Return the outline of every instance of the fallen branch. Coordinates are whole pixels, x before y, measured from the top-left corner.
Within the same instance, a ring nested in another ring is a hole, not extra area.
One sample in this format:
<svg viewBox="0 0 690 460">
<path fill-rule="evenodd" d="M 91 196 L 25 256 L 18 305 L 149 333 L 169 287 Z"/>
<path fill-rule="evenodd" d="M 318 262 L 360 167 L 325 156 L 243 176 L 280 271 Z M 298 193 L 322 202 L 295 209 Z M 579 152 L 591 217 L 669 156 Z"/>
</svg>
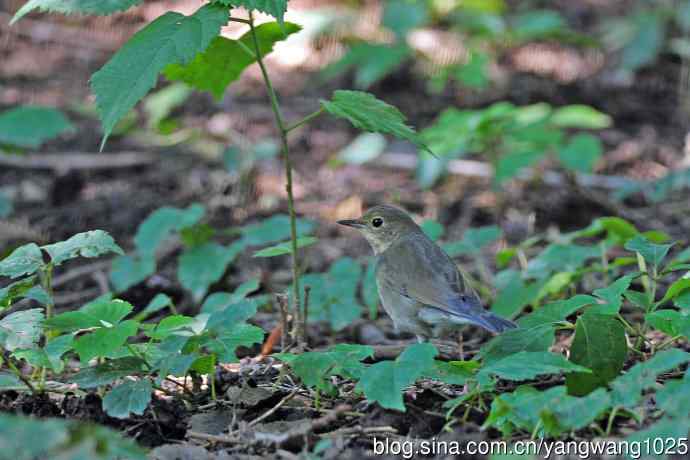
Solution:
<svg viewBox="0 0 690 460">
<path fill-rule="evenodd" d="M 18 155 L 0 153 L 0 166 L 11 167 L 21 169 L 48 169 L 63 174 L 71 170 L 102 170 L 137 167 L 151 164 L 156 161 L 156 156 L 141 152 L 124 152 L 109 154 L 87 153 L 40 154 Z"/>
</svg>

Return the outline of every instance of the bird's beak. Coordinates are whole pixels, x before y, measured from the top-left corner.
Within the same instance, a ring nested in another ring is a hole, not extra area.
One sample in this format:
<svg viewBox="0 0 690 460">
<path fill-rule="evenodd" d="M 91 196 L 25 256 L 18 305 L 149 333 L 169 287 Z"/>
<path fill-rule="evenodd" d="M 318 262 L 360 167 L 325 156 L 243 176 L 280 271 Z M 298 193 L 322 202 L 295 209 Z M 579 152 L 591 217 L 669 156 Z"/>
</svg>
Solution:
<svg viewBox="0 0 690 460">
<path fill-rule="evenodd" d="M 337 222 L 338 224 L 355 228 L 364 228 L 366 225 L 364 221 L 356 219 L 351 219 L 349 220 L 341 220 Z"/>
</svg>

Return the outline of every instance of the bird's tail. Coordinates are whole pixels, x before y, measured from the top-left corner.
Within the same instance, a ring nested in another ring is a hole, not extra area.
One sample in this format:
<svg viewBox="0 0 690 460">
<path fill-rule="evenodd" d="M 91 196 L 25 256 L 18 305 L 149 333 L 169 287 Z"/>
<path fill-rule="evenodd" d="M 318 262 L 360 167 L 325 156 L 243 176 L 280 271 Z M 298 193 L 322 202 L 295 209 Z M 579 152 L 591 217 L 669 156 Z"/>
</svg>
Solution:
<svg viewBox="0 0 690 460">
<path fill-rule="evenodd" d="M 500 333 L 506 330 L 513 329 L 518 327 L 516 323 L 496 315 L 488 310 L 478 315 L 473 315 L 470 319 L 473 323 L 494 333 Z"/>
</svg>

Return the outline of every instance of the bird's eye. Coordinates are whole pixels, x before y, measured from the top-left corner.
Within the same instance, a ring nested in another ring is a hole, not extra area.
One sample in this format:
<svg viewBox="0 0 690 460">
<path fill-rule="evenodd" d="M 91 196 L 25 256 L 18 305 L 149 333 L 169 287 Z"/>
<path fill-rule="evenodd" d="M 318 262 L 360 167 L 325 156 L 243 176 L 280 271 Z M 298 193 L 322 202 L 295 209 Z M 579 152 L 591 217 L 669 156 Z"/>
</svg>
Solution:
<svg viewBox="0 0 690 460">
<path fill-rule="evenodd" d="M 372 219 L 372 225 L 377 228 L 383 225 L 383 219 L 379 217 Z"/>
</svg>

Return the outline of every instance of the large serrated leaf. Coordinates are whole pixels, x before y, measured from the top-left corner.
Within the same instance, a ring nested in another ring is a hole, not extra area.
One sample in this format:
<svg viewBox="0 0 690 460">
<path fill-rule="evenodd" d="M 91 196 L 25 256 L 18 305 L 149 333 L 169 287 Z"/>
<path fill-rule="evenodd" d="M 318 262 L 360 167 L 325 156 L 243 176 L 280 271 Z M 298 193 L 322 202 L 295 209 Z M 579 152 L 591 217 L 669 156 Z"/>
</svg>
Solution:
<svg viewBox="0 0 690 460">
<path fill-rule="evenodd" d="M 10 284 L 1 289 L 0 290 L 0 309 L 6 308 L 12 304 L 14 299 L 25 297 L 28 292 L 33 288 L 36 282 L 36 276 L 31 276 Z"/>
<path fill-rule="evenodd" d="M 348 120 L 354 127 L 367 131 L 384 133 L 409 141 L 421 148 L 428 150 L 427 146 L 420 140 L 414 129 L 405 123 L 406 118 L 397 108 L 378 99 L 370 93 L 357 91 L 337 90 L 330 101 L 322 100 L 321 104 L 331 115 Z"/>
<path fill-rule="evenodd" d="M 249 10 L 256 10 L 270 15 L 274 17 L 282 24 L 284 20 L 284 15 L 287 10 L 287 6 L 288 0 L 212 0 L 216 3 L 228 6 L 243 7 Z"/>
<path fill-rule="evenodd" d="M 508 380 L 520 381 L 534 378 L 540 375 L 549 374 L 580 372 L 588 372 L 587 368 L 568 361 L 563 355 L 549 352 L 525 352 L 523 351 L 506 357 L 500 360 L 492 362 L 481 369 L 477 377 L 481 382 L 482 377 L 490 375 L 496 375 L 501 378 Z"/>
<path fill-rule="evenodd" d="M 40 248 L 34 243 L 29 243 L 16 249 L 7 257 L 0 262 L 0 276 L 6 276 L 12 278 L 16 278 L 23 275 L 35 273 L 43 264 L 43 260 Z"/>
<path fill-rule="evenodd" d="M 199 90 L 211 92 L 216 99 L 221 99 L 228 85 L 239 78 L 242 72 L 256 60 L 255 54 L 248 52 L 254 50 L 253 40 L 250 31 L 237 40 L 233 40 L 223 37 L 216 37 L 204 52 L 200 53 L 187 65 L 173 64 L 165 68 L 164 74 L 169 80 L 182 81 Z M 278 23 L 265 23 L 254 28 L 262 57 L 268 54 L 273 50 L 274 44 L 301 30 L 301 27 L 296 24 L 288 22 L 281 27 Z"/>
<path fill-rule="evenodd" d="M 0 433 L 2 433 L 2 458 L 17 460 L 49 459 L 54 460 L 111 460 L 116 459 L 145 460 L 148 456 L 133 440 L 125 438 L 114 430 L 92 424 L 86 424 L 54 418 L 40 418 L 2 414 L 0 418 Z"/>
<path fill-rule="evenodd" d="M 149 380 L 144 379 L 135 381 L 128 380 L 112 389 L 103 399 L 103 408 L 107 414 L 113 417 L 123 419 L 129 417 L 130 414 L 142 415 L 150 402 L 153 389 Z"/>
<path fill-rule="evenodd" d="M 642 391 L 654 387 L 656 383 L 658 375 L 664 372 L 667 372 L 689 361 L 690 361 L 690 353 L 677 349 L 673 348 L 668 350 L 660 351 L 648 360 L 637 364 L 631 368 L 624 374 L 612 381 L 610 385 L 612 390 L 612 400 L 613 404 L 622 406 L 628 408 L 634 407 L 640 400 Z"/>
<path fill-rule="evenodd" d="M 431 370 L 435 364 L 434 358 L 438 353 L 435 347 L 428 343 L 409 345 L 395 361 L 383 361 L 372 365 L 362 373 L 358 386 L 364 393 L 369 400 L 377 402 L 384 408 L 395 409 L 404 412 L 405 408 L 402 392 L 405 388 L 413 383 L 420 377 Z"/>
<path fill-rule="evenodd" d="M 191 16 L 187 16 L 174 12 L 168 12 L 158 18 L 139 31 L 98 71 L 91 77 L 91 87 L 96 96 L 96 101 L 104 131 L 103 143 L 107 140 L 118 120 L 128 112 L 156 83 L 159 73 L 168 65 L 176 63 L 188 63 L 200 52 L 204 51 L 230 17 L 227 9 L 216 5 L 204 5 Z"/>
<path fill-rule="evenodd" d="M 150 258 L 154 256 L 157 249 L 163 241 L 170 236 L 172 232 L 181 230 L 194 225 L 204 216 L 205 208 L 200 204 L 194 203 L 185 208 L 178 208 L 166 206 L 153 211 L 138 227 L 134 240 L 137 250 L 142 258 Z"/>
<path fill-rule="evenodd" d="M 86 389 L 95 388 L 112 383 L 117 380 L 124 377 L 138 374 L 146 369 L 144 361 L 137 357 L 131 356 L 127 357 L 108 360 L 103 363 L 97 365 L 84 368 L 70 378 L 71 382 L 76 384 L 81 388 Z"/>
<path fill-rule="evenodd" d="M 59 111 L 48 107 L 30 106 L 22 106 L 0 113 L 0 143 L 8 144 L 28 148 L 37 148 L 44 142 L 54 138 L 63 133 L 74 131 L 73 126 L 65 116 Z"/>
<path fill-rule="evenodd" d="M 87 363 L 91 358 L 98 357 L 103 357 L 118 350 L 124 345 L 128 338 L 136 334 L 138 327 L 138 322 L 131 320 L 127 320 L 113 327 L 103 327 L 77 338 L 74 343 L 74 349 L 78 353 L 82 363 Z"/>
<path fill-rule="evenodd" d="M 112 237 L 106 232 L 102 230 L 94 230 L 76 234 L 65 241 L 43 246 L 42 247 L 50 256 L 53 264 L 58 265 L 73 258 L 80 257 L 93 258 L 108 253 L 114 253 L 123 255 L 124 251 L 117 245 Z"/>
<path fill-rule="evenodd" d="M 577 319 L 575 337 L 572 344 L 570 357 L 571 361 L 589 368 L 592 372 L 569 374 L 566 378 L 568 392 L 573 395 L 586 395 L 598 387 L 604 386 L 617 377 L 623 367 L 628 351 L 624 327 L 622 323 L 613 316 L 596 314 L 589 311 Z"/>
<path fill-rule="evenodd" d="M 244 248 L 242 244 L 237 241 L 229 246 L 223 246 L 217 243 L 209 242 L 186 251 L 180 256 L 177 274 L 179 280 L 183 287 L 190 291 L 194 299 L 198 301 L 202 299 L 206 293 L 210 285 L 219 280 L 225 271 L 227 267 Z"/>
<path fill-rule="evenodd" d="M 10 351 L 18 349 L 29 348 L 37 342 L 41 333 L 41 329 L 40 324 L 44 317 L 42 309 L 32 309 L 13 313 L 0 320 L 0 348 Z"/>
</svg>

